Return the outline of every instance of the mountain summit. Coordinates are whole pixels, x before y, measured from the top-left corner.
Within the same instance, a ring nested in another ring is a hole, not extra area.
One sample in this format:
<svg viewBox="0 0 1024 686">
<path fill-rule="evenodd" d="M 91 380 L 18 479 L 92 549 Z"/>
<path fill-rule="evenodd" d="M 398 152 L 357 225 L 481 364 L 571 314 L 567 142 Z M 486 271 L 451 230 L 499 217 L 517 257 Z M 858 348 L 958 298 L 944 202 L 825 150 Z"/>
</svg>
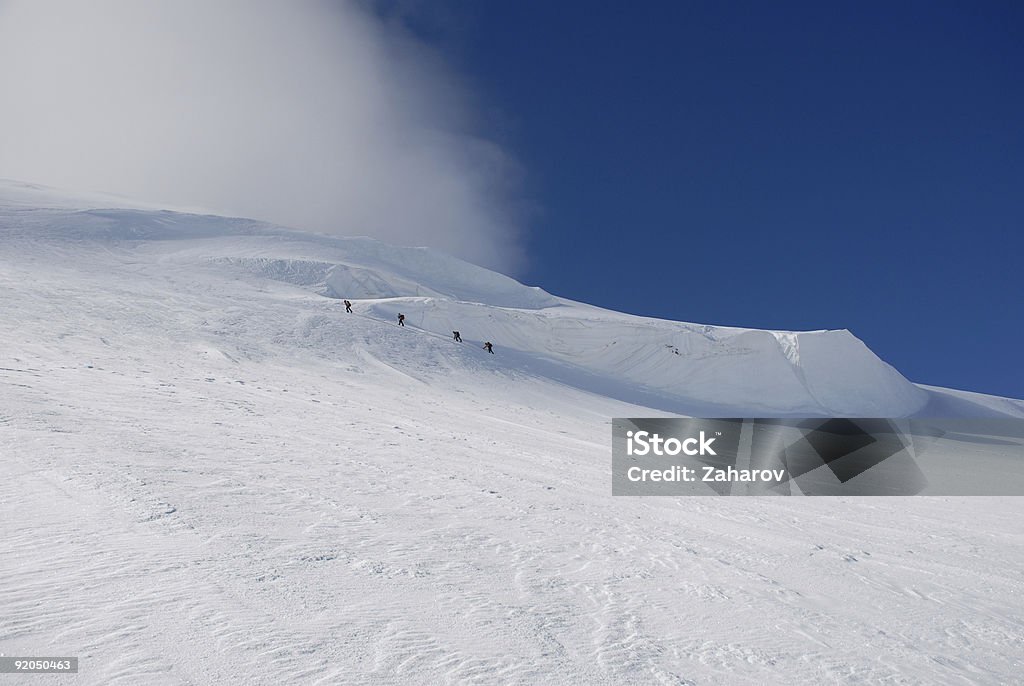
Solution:
<svg viewBox="0 0 1024 686">
<path fill-rule="evenodd" d="M 102 196 L 75 196 L 15 182 L 0 183 L 0 238 L 6 255 L 28 274 L 11 288 L 32 288 L 32 298 L 46 300 L 33 269 L 63 269 L 67 279 L 48 282 L 61 290 L 60 303 L 81 335 L 97 327 L 88 315 L 103 312 L 105 317 L 159 300 L 162 318 L 117 319 L 118 329 L 154 337 L 153 345 L 170 338 L 210 347 L 237 346 L 242 331 L 236 323 L 212 332 L 191 323 L 196 311 L 206 310 L 208 322 L 233 314 L 246 324 L 245 346 L 265 354 L 268 342 L 310 351 L 328 357 L 399 356 L 399 344 L 379 329 L 403 311 L 412 331 L 433 336 L 417 343 L 428 357 L 395 363 L 411 376 L 439 366 L 465 371 L 480 364 L 466 350 L 440 343 L 458 329 L 468 342 L 492 341 L 500 352 L 484 371 L 533 379 L 636 405 L 680 414 L 732 416 L 879 416 L 1021 414 L 1020 405 L 1011 401 L 917 386 L 883 361 L 848 330 L 789 332 L 714 326 L 632 316 L 560 298 L 497 273 L 426 248 L 395 247 L 367 238 L 346 238 L 299 232 L 251 220 L 150 209 Z M 322 322 L 313 329 L 288 329 L 284 320 Z M 356 318 L 345 318 L 339 300 L 355 301 Z M 85 298 L 85 291 L 74 286 L 77 278 L 91 283 L 95 297 Z M 39 313 L 34 309 L 17 318 L 22 329 Z M 203 307 L 189 300 L 201 288 Z M 482 377 L 478 381 L 501 388 L 502 383 Z M 89 346 L 67 352 L 81 357 Z"/>
</svg>

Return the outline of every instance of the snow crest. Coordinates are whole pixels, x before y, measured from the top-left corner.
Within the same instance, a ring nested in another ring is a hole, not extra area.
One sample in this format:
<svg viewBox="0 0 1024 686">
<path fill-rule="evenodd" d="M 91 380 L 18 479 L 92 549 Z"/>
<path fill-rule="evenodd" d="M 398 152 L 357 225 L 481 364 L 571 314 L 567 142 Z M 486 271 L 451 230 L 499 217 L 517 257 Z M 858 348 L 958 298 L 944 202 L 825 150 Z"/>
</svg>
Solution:
<svg viewBox="0 0 1024 686">
<path fill-rule="evenodd" d="M 399 312 L 406 313 L 408 328 L 446 338 L 458 329 L 467 343 L 493 342 L 499 354 L 494 363 L 510 371 L 534 375 L 582 390 L 657 409 L 684 414 L 783 415 L 909 416 L 921 411 L 934 400 L 934 393 L 916 386 L 883 361 L 849 331 L 780 332 L 676 322 L 623 314 L 563 299 L 505 276 L 426 248 L 392 246 L 368 238 L 328 236 L 295 231 L 252 220 L 137 208 L 104 208 L 96 198 L 70 198 L 36 187 L 0 183 L 0 236 L 49 241 L 54 245 L 91 244 L 129 252 L 158 271 L 159 264 L 210 269 L 226 277 L 252 279 L 254 297 L 272 282 L 329 298 L 355 300 L 359 314 L 392 322 Z"/>
</svg>

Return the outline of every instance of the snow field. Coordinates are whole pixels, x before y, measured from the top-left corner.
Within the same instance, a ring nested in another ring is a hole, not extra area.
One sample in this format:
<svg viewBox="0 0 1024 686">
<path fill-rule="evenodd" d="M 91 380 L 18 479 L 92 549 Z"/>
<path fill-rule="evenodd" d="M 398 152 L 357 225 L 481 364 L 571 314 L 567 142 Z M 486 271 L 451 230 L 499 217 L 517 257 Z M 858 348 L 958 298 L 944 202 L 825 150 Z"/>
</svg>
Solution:
<svg viewBox="0 0 1024 686">
<path fill-rule="evenodd" d="M 913 386 L 844 332 L 797 334 L 748 331 L 634 318 L 558 299 L 468 270 L 441 282 L 432 271 L 455 263 L 361 243 L 278 231 L 251 222 L 165 213 L 49 210 L 24 189 L 0 214 L 0 566 L 0 654 L 80 656 L 79 675 L 36 677 L 54 684 L 502 683 L 673 684 L 1001 684 L 1019 682 L 1024 652 L 1024 539 L 1018 498 L 611 498 L 610 418 L 693 410 L 794 412 L 849 406 L 1020 415 L 1019 401 Z M 339 263 L 393 289 L 392 295 L 354 300 L 357 314 L 347 315 L 330 285 Z M 410 317 L 406 329 L 393 324 L 399 309 Z M 484 339 L 495 341 L 497 356 L 479 349 Z M 467 343 L 452 342 L 450 328 L 460 328 Z"/>
</svg>

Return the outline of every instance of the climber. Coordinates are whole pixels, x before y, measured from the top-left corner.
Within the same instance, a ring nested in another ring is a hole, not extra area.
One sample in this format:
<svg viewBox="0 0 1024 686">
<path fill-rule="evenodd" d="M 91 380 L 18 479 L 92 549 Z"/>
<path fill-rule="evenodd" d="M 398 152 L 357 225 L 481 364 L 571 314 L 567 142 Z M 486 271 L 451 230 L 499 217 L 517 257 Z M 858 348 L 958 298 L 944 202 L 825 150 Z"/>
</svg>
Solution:
<svg viewBox="0 0 1024 686">
<path fill-rule="evenodd" d="M 453 333 L 454 341 L 458 342 L 462 342 L 462 339 L 459 331 L 453 331 Z"/>
<path fill-rule="evenodd" d="M 494 354 L 492 343 L 488 341 L 484 343 L 483 348 L 484 349 L 488 352 L 492 354 Z"/>
</svg>

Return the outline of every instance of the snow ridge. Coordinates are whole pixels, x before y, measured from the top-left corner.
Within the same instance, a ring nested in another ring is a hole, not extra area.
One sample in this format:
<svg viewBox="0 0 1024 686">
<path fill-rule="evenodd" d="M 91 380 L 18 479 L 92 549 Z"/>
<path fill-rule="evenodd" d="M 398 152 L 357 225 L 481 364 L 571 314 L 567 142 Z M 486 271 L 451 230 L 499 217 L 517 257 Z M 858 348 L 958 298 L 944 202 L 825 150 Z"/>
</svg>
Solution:
<svg viewBox="0 0 1024 686">
<path fill-rule="evenodd" d="M 66 245 L 69 241 L 129 252 L 136 258 L 184 269 L 201 265 L 228 278 L 251 278 L 255 289 L 270 281 L 330 298 L 354 300 L 358 311 L 389 322 L 403 311 L 411 328 L 448 338 L 457 329 L 468 342 L 492 341 L 501 353 L 496 364 L 615 398 L 681 414 L 782 415 L 910 416 L 935 407 L 935 393 L 912 384 L 847 330 L 798 332 L 767 331 L 676 322 L 623 314 L 553 296 L 539 288 L 526 286 L 510 278 L 426 248 L 395 247 L 370 239 L 309 234 L 251 220 L 157 210 L 101 208 L 36 187 L 0 185 L 0 235 L 13 245 L 20 239 Z"/>
</svg>

